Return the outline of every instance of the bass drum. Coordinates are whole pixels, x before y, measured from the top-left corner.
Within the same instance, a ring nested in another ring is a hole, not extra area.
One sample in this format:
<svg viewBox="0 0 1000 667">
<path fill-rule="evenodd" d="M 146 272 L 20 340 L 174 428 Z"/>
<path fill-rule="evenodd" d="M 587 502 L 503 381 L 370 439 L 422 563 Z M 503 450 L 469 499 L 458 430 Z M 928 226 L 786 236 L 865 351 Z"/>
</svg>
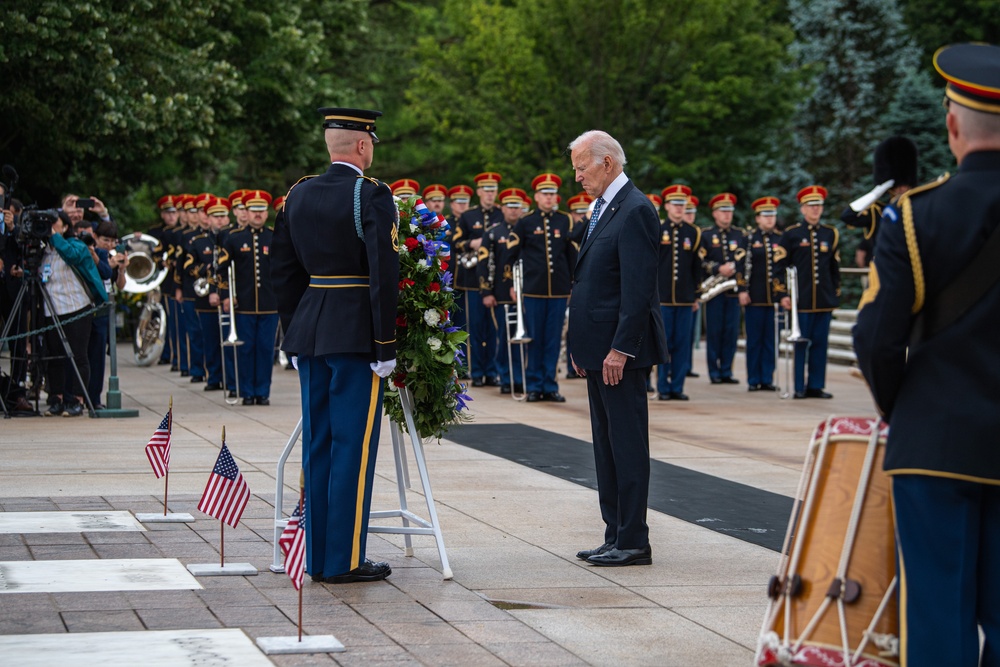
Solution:
<svg viewBox="0 0 1000 667">
<path fill-rule="evenodd" d="M 165 311 L 160 301 L 159 289 L 148 293 L 140 314 L 133 341 L 134 357 L 138 366 L 148 366 L 154 363 L 160 356 L 166 343 L 167 329 L 167 319 Z"/>
</svg>

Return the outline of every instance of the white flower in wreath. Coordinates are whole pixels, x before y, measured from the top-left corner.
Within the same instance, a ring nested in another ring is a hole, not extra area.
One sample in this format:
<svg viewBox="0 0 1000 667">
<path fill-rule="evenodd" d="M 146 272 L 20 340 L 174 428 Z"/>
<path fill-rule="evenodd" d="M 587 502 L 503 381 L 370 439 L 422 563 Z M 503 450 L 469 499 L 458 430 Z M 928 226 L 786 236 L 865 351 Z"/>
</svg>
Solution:
<svg viewBox="0 0 1000 667">
<path fill-rule="evenodd" d="M 433 351 L 438 351 L 442 345 L 442 340 L 436 337 L 432 336 L 427 338 L 427 343 L 428 347 Z"/>
<path fill-rule="evenodd" d="M 423 318 L 426 324 L 430 326 L 437 326 L 440 321 L 440 316 L 439 312 L 435 309 L 427 309 L 424 313 Z"/>
<path fill-rule="evenodd" d="M 419 230 L 419 226 L 413 223 L 414 222 L 409 222 L 409 227 L 411 234 L 417 234 Z"/>
</svg>

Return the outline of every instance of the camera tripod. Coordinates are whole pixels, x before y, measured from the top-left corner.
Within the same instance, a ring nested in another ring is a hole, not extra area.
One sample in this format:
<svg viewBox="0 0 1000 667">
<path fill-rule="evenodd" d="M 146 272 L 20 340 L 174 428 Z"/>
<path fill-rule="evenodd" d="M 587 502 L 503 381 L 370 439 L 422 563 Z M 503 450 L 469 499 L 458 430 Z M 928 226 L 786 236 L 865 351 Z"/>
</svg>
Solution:
<svg viewBox="0 0 1000 667">
<path fill-rule="evenodd" d="M 33 369 L 32 381 L 35 387 L 40 388 L 43 374 L 40 370 L 43 362 L 63 358 L 67 359 L 79 384 L 89 416 L 93 418 L 96 414 L 73 354 L 59 316 L 55 314 L 55 307 L 44 282 L 38 276 L 37 267 L 25 268 L 22 283 L 3 329 L 0 339 L 7 339 L 15 323 L 26 322 L 29 327 L 36 327 L 43 319 L 42 301 L 52 315 L 53 325 L 17 333 L 10 342 L 11 360 L 11 381 L 12 385 L 18 378 L 18 373 L 13 370 L 15 361 L 24 362 L 26 369 Z M 54 328 L 58 333 L 64 354 L 43 356 L 43 333 L 50 328 Z M 13 340 L 28 336 L 30 343 L 30 353 L 25 347 L 25 357 L 18 356 Z M 7 419 L 11 417 L 6 401 L 0 395 L 0 404 Z M 34 401 L 35 413 L 38 414 L 38 408 L 40 392 L 36 391 Z M 27 305 L 28 317 L 21 319 L 21 309 Z"/>
</svg>

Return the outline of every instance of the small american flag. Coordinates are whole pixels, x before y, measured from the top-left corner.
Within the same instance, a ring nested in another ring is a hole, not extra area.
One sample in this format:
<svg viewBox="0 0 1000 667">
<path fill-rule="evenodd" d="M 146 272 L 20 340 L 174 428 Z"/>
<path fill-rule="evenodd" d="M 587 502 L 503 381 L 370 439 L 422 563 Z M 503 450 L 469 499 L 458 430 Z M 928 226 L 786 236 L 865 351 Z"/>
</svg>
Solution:
<svg viewBox="0 0 1000 667">
<path fill-rule="evenodd" d="M 145 447 L 145 452 L 156 478 L 162 478 L 169 470 L 172 408 L 166 414 Z"/>
<path fill-rule="evenodd" d="M 222 448 L 198 506 L 199 510 L 236 528 L 250 497 L 250 492 L 247 484 L 224 441 Z"/>
<path fill-rule="evenodd" d="M 301 588 L 304 576 L 305 560 L 304 501 L 301 501 L 294 511 L 279 539 L 279 545 L 285 557 L 285 570 L 297 591 Z"/>
</svg>

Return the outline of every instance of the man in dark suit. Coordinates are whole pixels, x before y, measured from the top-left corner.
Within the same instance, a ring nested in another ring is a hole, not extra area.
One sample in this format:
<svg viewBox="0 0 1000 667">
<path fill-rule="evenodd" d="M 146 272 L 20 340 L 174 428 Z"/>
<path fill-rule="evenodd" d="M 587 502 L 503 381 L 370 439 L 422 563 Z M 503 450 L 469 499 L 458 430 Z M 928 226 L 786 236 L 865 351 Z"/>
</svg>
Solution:
<svg viewBox="0 0 1000 667">
<path fill-rule="evenodd" d="M 869 287 L 862 297 L 854 338 L 859 364 L 880 411 L 890 425 L 883 466 L 890 477 L 900 571 L 900 663 L 903 667 L 1000 665 L 1000 459 L 997 378 L 1000 373 L 1000 282 L 996 281 L 1000 213 L 1000 47 L 983 44 L 965 44 L 945 48 L 935 53 L 934 66 L 948 82 L 945 95 L 948 142 L 959 166 L 956 173 L 910 190 L 883 210 Z"/>
<path fill-rule="evenodd" d="M 651 565 L 651 555 L 646 518 L 649 476 L 648 407 L 645 381 L 652 366 L 667 361 L 666 342 L 659 310 L 657 275 L 659 244 L 659 218 L 651 202 L 622 172 L 627 159 L 619 143 L 604 131 L 588 131 L 569 144 L 576 179 L 596 201 L 575 269 L 569 326 L 574 370 L 587 379 L 601 515 L 606 525 L 603 545 L 577 553 L 577 557 L 597 566 Z"/>
<path fill-rule="evenodd" d="M 307 569 L 313 579 L 333 583 L 382 580 L 392 572 L 388 564 L 365 559 L 366 543 L 385 377 L 395 368 L 395 324 L 397 312 L 399 265 L 395 206 L 388 186 L 363 174 L 371 165 L 378 111 L 323 108 L 325 137 L 332 164 L 323 175 L 302 180 L 289 191 L 275 231 L 271 262 L 272 281 L 285 334 L 282 349 L 290 356 L 297 355 L 301 390 L 306 511 Z"/>
</svg>

